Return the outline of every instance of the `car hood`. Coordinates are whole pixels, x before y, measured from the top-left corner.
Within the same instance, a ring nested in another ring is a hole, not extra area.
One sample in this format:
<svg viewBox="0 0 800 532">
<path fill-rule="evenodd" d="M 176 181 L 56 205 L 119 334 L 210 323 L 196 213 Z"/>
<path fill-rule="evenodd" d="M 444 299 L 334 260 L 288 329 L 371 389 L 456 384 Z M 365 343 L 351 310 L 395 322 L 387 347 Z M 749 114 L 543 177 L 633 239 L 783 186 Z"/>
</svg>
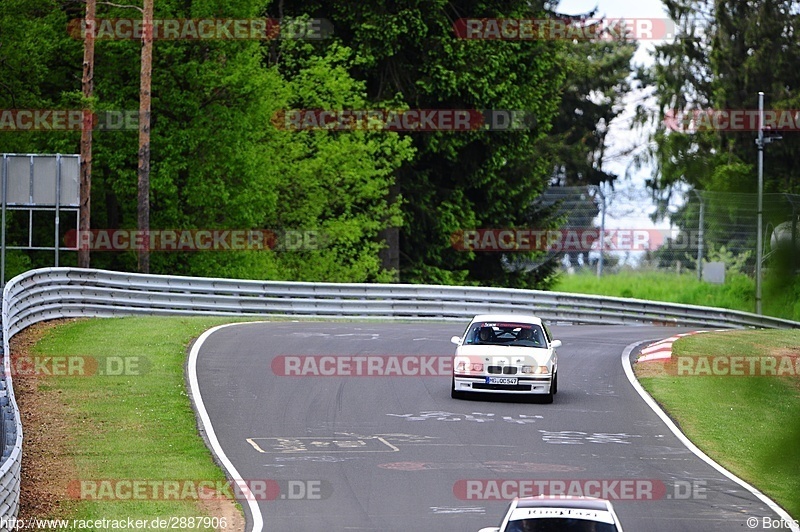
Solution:
<svg viewBox="0 0 800 532">
<path fill-rule="evenodd" d="M 455 357 L 465 357 L 469 358 L 471 362 L 479 362 L 486 363 L 486 358 L 494 358 L 497 360 L 504 360 L 511 364 L 529 364 L 533 361 L 538 365 L 548 365 L 552 358 L 552 349 L 546 348 L 515 347 L 509 346 L 480 345 L 461 345 L 456 350 Z"/>
</svg>

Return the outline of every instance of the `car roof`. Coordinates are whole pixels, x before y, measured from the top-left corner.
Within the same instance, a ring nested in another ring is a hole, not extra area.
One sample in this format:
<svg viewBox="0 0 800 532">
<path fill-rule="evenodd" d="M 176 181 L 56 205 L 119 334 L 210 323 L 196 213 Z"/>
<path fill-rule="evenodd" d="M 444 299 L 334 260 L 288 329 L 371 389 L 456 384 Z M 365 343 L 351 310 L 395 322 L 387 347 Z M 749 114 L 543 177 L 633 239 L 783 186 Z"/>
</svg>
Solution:
<svg viewBox="0 0 800 532">
<path fill-rule="evenodd" d="M 531 314 L 482 314 L 480 315 L 476 315 L 472 320 L 472 322 L 499 322 L 522 323 L 536 324 L 541 325 L 543 320 Z"/>
<path fill-rule="evenodd" d="M 609 502 L 603 499 L 587 498 L 579 498 L 555 496 L 556 497 L 538 497 L 520 498 L 517 502 L 517 508 L 557 507 L 562 508 L 576 508 L 594 510 L 603 510 L 607 511 L 609 508 Z"/>
<path fill-rule="evenodd" d="M 511 505 L 506 518 L 507 522 L 541 518 L 554 518 L 558 519 L 569 518 L 619 525 L 610 502 L 603 499 L 557 496 L 543 496 L 516 499 Z"/>
</svg>

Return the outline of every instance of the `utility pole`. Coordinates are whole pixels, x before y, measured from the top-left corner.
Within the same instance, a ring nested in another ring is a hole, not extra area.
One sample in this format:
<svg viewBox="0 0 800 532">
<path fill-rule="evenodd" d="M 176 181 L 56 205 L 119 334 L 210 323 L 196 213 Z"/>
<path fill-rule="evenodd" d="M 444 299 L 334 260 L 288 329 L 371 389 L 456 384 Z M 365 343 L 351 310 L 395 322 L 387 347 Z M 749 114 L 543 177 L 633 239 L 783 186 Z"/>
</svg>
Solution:
<svg viewBox="0 0 800 532">
<path fill-rule="evenodd" d="M 150 260 L 149 251 L 149 204 L 150 144 L 151 85 L 152 75 L 153 25 L 153 0 L 144 0 L 140 85 L 139 132 L 139 143 L 137 175 L 138 179 L 138 201 L 137 205 L 138 225 L 138 230 L 144 234 L 144 249 L 138 251 L 138 272 L 143 273 L 149 273 Z"/>
<path fill-rule="evenodd" d="M 768 130 L 765 136 L 764 117 L 764 92 L 759 92 L 759 124 L 758 135 L 756 142 L 758 153 L 758 189 L 757 212 L 757 233 L 756 268 L 756 314 L 762 315 L 762 278 L 763 244 L 763 162 L 765 145 L 777 140 L 782 140 L 781 136 L 775 132 Z"/>
<path fill-rule="evenodd" d="M 91 196 L 92 154 L 93 109 L 84 109 L 81 135 L 80 150 L 79 235 L 90 231 Z M 86 0 L 84 51 L 82 85 L 83 98 L 89 102 L 93 95 L 93 82 L 95 35 L 96 0 Z M 78 254 L 78 267 L 83 268 L 90 268 L 90 250 L 79 247 Z M 58 249 L 59 244 L 58 239 L 55 244 Z M 85 241 L 78 237 L 77 242 Z"/>
<path fill-rule="evenodd" d="M 602 191 L 601 185 L 598 185 L 596 189 L 597 193 L 601 200 L 601 214 L 600 237 L 600 253 L 597 266 L 597 278 L 601 277 L 603 272 L 604 261 L 605 241 L 604 237 L 605 229 L 606 205 L 606 198 Z"/>
</svg>

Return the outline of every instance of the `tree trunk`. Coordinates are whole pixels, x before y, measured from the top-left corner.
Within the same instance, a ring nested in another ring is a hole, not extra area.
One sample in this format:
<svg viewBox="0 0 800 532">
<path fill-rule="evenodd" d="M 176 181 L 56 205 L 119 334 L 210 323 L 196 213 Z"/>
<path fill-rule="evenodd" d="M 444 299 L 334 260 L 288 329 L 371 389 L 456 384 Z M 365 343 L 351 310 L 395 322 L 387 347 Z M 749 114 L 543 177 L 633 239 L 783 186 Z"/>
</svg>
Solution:
<svg viewBox="0 0 800 532">
<path fill-rule="evenodd" d="M 80 148 L 80 189 L 79 212 L 79 234 L 90 231 L 92 155 L 92 142 L 93 114 L 91 109 L 84 109 Z M 94 61 L 96 0 L 87 0 L 85 17 L 86 31 L 84 38 L 84 51 L 82 85 L 83 97 L 88 100 L 93 96 L 93 79 Z M 90 249 L 78 248 L 78 266 L 82 268 L 90 268 Z M 77 242 L 81 242 L 82 238 L 78 238 Z M 57 241 L 56 246 L 60 245 Z"/>
<path fill-rule="evenodd" d="M 138 203 L 137 207 L 138 219 L 138 229 L 146 235 L 144 249 L 139 250 L 138 261 L 138 272 L 143 273 L 149 273 L 150 266 L 149 247 L 149 193 L 150 155 L 150 123 L 153 29 L 153 0 L 144 0 L 143 26 L 140 85 L 139 140 L 138 163 L 137 175 L 138 179 Z"/>
</svg>

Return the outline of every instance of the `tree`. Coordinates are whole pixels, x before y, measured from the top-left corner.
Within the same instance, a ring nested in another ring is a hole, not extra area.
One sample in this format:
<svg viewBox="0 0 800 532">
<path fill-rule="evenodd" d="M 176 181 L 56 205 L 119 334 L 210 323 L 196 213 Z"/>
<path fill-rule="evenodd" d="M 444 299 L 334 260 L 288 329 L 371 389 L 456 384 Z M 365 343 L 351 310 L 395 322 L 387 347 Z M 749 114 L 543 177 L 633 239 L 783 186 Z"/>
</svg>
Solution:
<svg viewBox="0 0 800 532">
<path fill-rule="evenodd" d="M 568 69 L 561 91 L 560 105 L 551 130 L 543 141 L 546 148 L 552 152 L 553 167 L 550 190 L 545 199 L 561 197 L 556 207 L 564 219 L 563 226 L 571 228 L 590 228 L 600 213 L 600 202 L 595 194 L 589 194 L 588 186 L 613 186 L 619 177 L 603 168 L 607 155 L 607 142 L 610 124 L 624 111 L 624 99 L 630 92 L 631 63 L 636 45 L 617 24 L 600 30 L 599 25 L 603 23 L 595 18 L 595 11 L 575 18 L 573 23 L 597 30 L 598 38 L 590 40 L 576 40 L 562 50 L 562 62 Z M 578 264 L 580 255 L 584 254 L 585 264 L 589 263 L 588 253 L 568 252 L 570 264 Z M 559 191 L 559 187 L 585 187 L 579 195 L 572 190 Z M 619 153 L 617 157 L 630 154 Z"/>
<path fill-rule="evenodd" d="M 692 134 L 671 131 L 664 122 L 670 112 L 678 114 L 705 109 L 757 109 L 758 91 L 765 91 L 768 106 L 773 109 L 794 109 L 799 101 L 800 74 L 796 67 L 800 58 L 797 40 L 800 18 L 795 3 L 787 0 L 768 0 L 760 2 L 741 0 L 664 0 L 670 17 L 677 22 L 679 30 L 673 42 L 657 46 L 654 65 L 639 72 L 638 77 L 644 86 L 654 88 L 658 109 L 653 113 L 640 109 L 640 123 L 650 121 L 656 125 L 652 148 L 641 162 L 654 162 L 654 172 L 650 185 L 657 198 L 666 201 L 675 187 L 684 184 L 706 190 L 754 193 L 756 152 L 753 142 L 755 132 L 730 132 L 710 131 Z M 767 149 L 765 163 L 770 172 L 765 177 L 765 191 L 794 192 L 800 190 L 800 184 L 793 178 L 795 162 L 800 154 L 800 139 L 793 136 Z"/>
<path fill-rule="evenodd" d="M 386 280 L 378 258 L 377 230 L 388 222 L 398 223 L 397 208 L 389 208 L 386 199 L 396 165 L 408 156 L 409 148 L 394 135 L 354 135 L 283 131 L 272 123 L 277 111 L 314 98 L 328 106 L 340 99 L 362 105 L 364 85 L 353 81 L 348 72 L 354 53 L 343 47 L 315 55 L 289 41 L 262 43 L 256 40 L 156 40 L 153 64 L 151 164 L 151 225 L 152 229 L 266 229 L 282 236 L 287 231 L 317 231 L 328 236 L 326 245 L 310 250 L 239 251 L 151 253 L 151 270 L 157 272 L 256 278 L 357 281 Z M 98 134 L 99 193 L 105 196 L 104 226 L 130 228 L 136 221 L 135 137 L 124 133 Z M 137 41 L 106 41 L 98 48 L 98 93 L 108 105 L 129 109 L 138 99 L 130 80 L 138 79 Z M 221 12 L 232 18 L 250 19 L 263 14 L 262 1 L 195 4 L 190 11 L 180 2 L 159 2 L 155 18 L 211 18 Z M 286 79 L 266 53 L 271 45 L 285 46 L 295 54 L 285 54 L 293 77 Z M 96 258 L 113 268 L 134 269 L 133 254 L 103 254 Z M 107 7 L 106 18 L 123 17 L 116 8 Z"/>
<path fill-rule="evenodd" d="M 368 5 L 343 2 L 300 2 L 283 7 L 285 16 L 304 14 L 330 20 L 336 29 L 333 39 L 355 50 L 358 60 L 351 74 L 366 83 L 368 100 L 372 107 L 427 109 L 487 109 L 526 110 L 537 117 L 537 126 L 528 130 L 505 132 L 476 131 L 467 133 L 444 132 L 408 133 L 417 154 L 396 172 L 397 197 L 402 198 L 404 224 L 400 231 L 399 257 L 403 282 L 460 283 L 543 288 L 551 280 L 556 263 L 549 261 L 532 268 L 508 268 L 521 254 L 510 257 L 500 253 L 476 253 L 455 250 L 450 238 L 460 230 L 487 227 L 551 227 L 553 222 L 547 210 L 534 207 L 534 201 L 546 186 L 552 164 L 539 146 L 558 107 L 558 92 L 566 72 L 558 62 L 558 52 L 565 44 L 553 41 L 530 41 L 524 42 L 465 40 L 456 38 L 452 22 L 461 17 L 517 17 L 544 16 L 544 2 L 534 6 L 521 0 L 489 3 L 474 1 L 447 2 L 443 0 L 433 2 L 410 1 L 399 4 L 382 2 Z M 542 254 L 528 253 L 526 258 L 535 261 Z"/>
<path fill-rule="evenodd" d="M 607 172 L 603 167 L 609 126 L 624 110 L 623 101 L 630 92 L 631 61 L 637 45 L 616 25 L 602 30 L 597 39 L 575 41 L 561 51 L 562 62 L 569 68 L 561 90 L 560 107 L 546 141 L 552 151 L 555 163 L 552 178 L 554 185 L 567 186 L 613 184 L 619 176 Z M 580 20 L 596 16 L 593 11 L 576 19 L 576 23 L 594 27 L 600 24 L 596 19 L 591 24 Z"/>
<path fill-rule="evenodd" d="M 153 21 L 153 0 L 143 0 L 142 19 L 143 24 L 140 78 L 139 111 L 139 142 L 137 176 L 138 180 L 137 191 L 137 224 L 138 230 L 148 233 L 150 229 L 150 140 L 151 108 L 152 64 L 154 30 Z M 149 273 L 150 267 L 150 255 L 148 249 L 139 250 L 139 260 L 138 271 L 142 273 Z"/>
<path fill-rule="evenodd" d="M 84 121 L 84 126 L 81 133 L 80 154 L 80 198 L 79 231 L 84 232 L 89 231 L 91 227 L 91 180 L 92 158 L 92 126 Z M 87 0 L 85 20 L 87 29 L 84 39 L 84 51 L 82 85 L 83 96 L 88 102 L 93 96 L 95 29 L 96 0 Z M 90 265 L 90 249 L 79 249 L 78 254 L 78 263 L 80 267 L 87 269 Z"/>
</svg>

